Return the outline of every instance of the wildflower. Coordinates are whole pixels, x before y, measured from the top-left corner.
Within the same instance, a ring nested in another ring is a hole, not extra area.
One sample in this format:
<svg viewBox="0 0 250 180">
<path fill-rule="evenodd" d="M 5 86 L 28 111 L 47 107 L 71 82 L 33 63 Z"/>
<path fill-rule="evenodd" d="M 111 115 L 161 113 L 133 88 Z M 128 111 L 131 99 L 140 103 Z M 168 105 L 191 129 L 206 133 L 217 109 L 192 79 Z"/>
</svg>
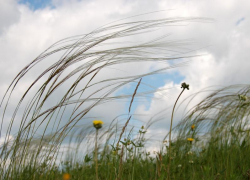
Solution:
<svg viewBox="0 0 250 180">
<path fill-rule="evenodd" d="M 100 120 L 94 120 L 93 123 L 93 125 L 96 129 L 95 144 L 95 162 L 96 168 L 95 166 L 96 176 L 96 180 L 98 180 L 98 150 L 97 146 L 98 148 L 97 142 L 98 144 L 98 128 L 99 130 L 102 126 L 103 122 Z"/>
<path fill-rule="evenodd" d="M 70 178 L 70 174 L 69 173 L 65 173 L 63 176 L 63 180 L 69 180 Z"/>
<path fill-rule="evenodd" d="M 191 142 L 195 139 L 192 138 L 187 138 L 188 141 Z"/>
<path fill-rule="evenodd" d="M 167 143 L 169 141 L 165 140 L 164 139 L 163 143 Z"/>
<path fill-rule="evenodd" d="M 102 127 L 103 121 L 99 120 L 95 120 L 93 121 L 93 125 L 96 129 L 100 129 Z"/>
<path fill-rule="evenodd" d="M 183 166 L 180 164 L 179 163 L 178 168 L 181 168 Z"/>
<path fill-rule="evenodd" d="M 191 128 L 192 132 L 195 128 L 195 125 L 192 125 Z"/>
<path fill-rule="evenodd" d="M 186 154 L 191 155 L 192 155 L 192 152 L 190 151 Z"/>
<path fill-rule="evenodd" d="M 191 164 L 195 163 L 191 160 L 188 162 Z"/>
<path fill-rule="evenodd" d="M 186 84 L 184 81 L 181 85 L 181 88 L 189 90 L 189 84 Z"/>
</svg>

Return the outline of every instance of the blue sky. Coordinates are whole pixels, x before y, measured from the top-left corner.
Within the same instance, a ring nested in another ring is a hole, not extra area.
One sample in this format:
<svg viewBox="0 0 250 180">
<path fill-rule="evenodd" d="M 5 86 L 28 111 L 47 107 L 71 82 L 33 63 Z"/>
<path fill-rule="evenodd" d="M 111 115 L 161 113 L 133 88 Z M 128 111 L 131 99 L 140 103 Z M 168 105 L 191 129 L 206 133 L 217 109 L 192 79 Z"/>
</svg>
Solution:
<svg viewBox="0 0 250 180">
<path fill-rule="evenodd" d="M 180 84 L 185 78 L 185 77 L 179 74 L 178 71 L 174 71 L 173 73 L 167 73 L 157 74 L 149 76 L 143 77 L 140 85 L 137 91 L 138 93 L 142 92 L 151 91 L 154 89 L 148 87 L 142 84 L 144 83 L 151 86 L 152 87 L 156 90 L 160 87 L 163 87 L 167 82 L 171 82 L 172 81 L 176 84 Z M 120 90 L 119 93 L 129 94 L 133 93 L 137 84 L 137 82 L 133 83 L 130 84 L 132 85 L 127 88 L 123 88 L 121 92 Z M 152 100 L 153 94 L 152 94 L 145 96 L 146 101 L 147 102 L 143 103 L 145 107 L 145 110 L 147 110 L 151 107 L 150 106 Z M 138 102 L 135 100 L 131 109 L 132 114 L 133 113 L 138 105 L 139 105 L 143 102 Z M 128 99 L 129 101 L 127 104 L 127 108 L 129 106 L 130 102 L 130 99 Z"/>
<path fill-rule="evenodd" d="M 52 7 L 51 0 L 20 0 L 19 3 L 21 4 L 25 4 L 29 5 L 30 8 L 34 10 L 41 9 L 47 6 L 48 6 Z"/>
</svg>

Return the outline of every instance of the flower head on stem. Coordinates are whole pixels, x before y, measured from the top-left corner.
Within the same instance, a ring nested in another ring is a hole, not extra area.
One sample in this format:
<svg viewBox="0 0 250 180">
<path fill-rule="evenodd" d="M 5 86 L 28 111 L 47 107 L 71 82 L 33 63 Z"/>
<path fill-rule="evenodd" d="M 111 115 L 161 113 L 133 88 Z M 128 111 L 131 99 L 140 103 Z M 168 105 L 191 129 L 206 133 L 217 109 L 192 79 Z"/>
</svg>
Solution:
<svg viewBox="0 0 250 180">
<path fill-rule="evenodd" d="M 93 122 L 93 126 L 97 129 L 98 129 L 102 128 L 102 124 L 104 124 L 103 121 L 99 120 L 94 120 Z"/>
<path fill-rule="evenodd" d="M 195 127 L 195 125 L 192 125 L 191 128 L 192 131 L 194 131 Z"/>
<path fill-rule="evenodd" d="M 187 142 L 188 140 L 191 144 L 194 140 L 193 138 L 187 138 Z"/>
<path fill-rule="evenodd" d="M 169 152 L 169 158 L 168 173 L 168 180 L 170 180 L 170 174 L 171 158 L 171 134 L 172 130 L 173 118 L 175 107 L 177 103 L 177 102 L 184 91 L 185 89 L 189 90 L 189 84 L 186 84 L 184 81 L 181 85 L 181 89 L 182 87 L 183 89 L 177 98 L 173 107 L 171 118 L 170 128 L 169 135 L 169 150 L 168 148 Z"/>
</svg>

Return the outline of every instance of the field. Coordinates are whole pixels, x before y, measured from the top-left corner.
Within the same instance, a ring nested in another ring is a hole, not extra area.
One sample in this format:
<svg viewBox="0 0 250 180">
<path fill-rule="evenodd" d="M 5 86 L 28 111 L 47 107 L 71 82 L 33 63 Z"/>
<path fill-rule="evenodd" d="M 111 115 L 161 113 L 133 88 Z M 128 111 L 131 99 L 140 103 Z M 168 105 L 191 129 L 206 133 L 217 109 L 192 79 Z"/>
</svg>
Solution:
<svg viewBox="0 0 250 180">
<path fill-rule="evenodd" d="M 4 116 L 9 103 L 9 98 L 20 80 L 38 63 L 56 53 L 65 52 L 57 62 L 46 68 L 37 79 L 33 80 L 29 87 L 21 97 L 14 109 L 7 129 L 1 128 L 1 134 L 5 134 L 5 140 L 1 145 L 1 154 L 0 175 L 1 179 L 20 180 L 80 180 L 84 179 L 89 180 L 156 180 L 165 179 L 189 180 L 250 179 L 250 141 L 249 137 L 250 129 L 248 121 L 250 104 L 249 95 L 250 85 L 234 85 L 218 89 L 212 92 L 194 107 L 188 110 L 183 119 L 178 119 L 178 124 L 172 128 L 172 122 L 176 121 L 174 113 L 176 109 L 174 104 L 172 111 L 172 116 L 167 118 L 171 125 L 165 139 L 161 140 L 160 151 L 148 152 L 146 144 L 150 144 L 150 139 L 145 138 L 153 122 L 147 124 L 140 127 L 129 126 L 133 118 L 132 109 L 136 98 L 154 93 L 156 91 L 138 92 L 144 78 L 152 75 L 161 73 L 171 68 L 182 66 L 185 62 L 178 63 L 142 74 L 127 75 L 122 77 L 115 77 L 94 81 L 101 71 L 115 65 L 128 64 L 132 62 L 164 62 L 193 57 L 181 53 L 177 56 L 170 57 L 164 54 L 164 48 L 171 46 L 181 46 L 183 42 L 168 42 L 160 41 L 163 37 L 157 38 L 145 43 L 126 46 L 114 47 L 107 49 L 94 49 L 104 43 L 117 39 L 145 33 L 175 23 L 195 21 L 210 22 L 210 19 L 198 18 L 177 18 L 169 19 L 139 21 L 102 27 L 88 34 L 65 39 L 54 44 L 29 64 L 18 74 L 10 85 L 1 103 L 1 108 L 3 115 L 2 122 L 5 122 Z M 124 125 L 117 123 L 116 118 L 109 124 L 101 119 L 89 118 L 90 122 L 88 127 L 78 128 L 79 123 L 92 109 L 101 104 L 112 101 L 118 101 L 124 99 L 129 99 Z M 19 121 L 16 117 L 19 108 L 36 84 L 39 86 L 26 104 Z M 47 106 L 53 99 L 53 95 L 57 93 L 57 89 L 65 84 L 66 92 L 60 96 L 60 100 L 53 106 Z M 136 84 L 133 92 L 123 95 L 114 93 L 119 89 L 132 82 Z M 178 97 L 174 97 L 176 104 L 180 103 L 180 99 L 186 90 L 192 91 L 192 85 L 189 86 L 186 81 L 179 89 L 180 93 Z M 62 157 L 60 152 L 66 141 L 75 148 L 67 147 Z M 21 123 L 18 132 L 13 132 L 13 126 L 17 121 Z M 66 72 L 73 64 L 77 64 L 70 72 Z M 67 81 L 74 77 L 74 81 Z M 65 109 L 71 107 L 70 112 Z M 68 117 L 67 122 L 63 117 Z"/>
</svg>

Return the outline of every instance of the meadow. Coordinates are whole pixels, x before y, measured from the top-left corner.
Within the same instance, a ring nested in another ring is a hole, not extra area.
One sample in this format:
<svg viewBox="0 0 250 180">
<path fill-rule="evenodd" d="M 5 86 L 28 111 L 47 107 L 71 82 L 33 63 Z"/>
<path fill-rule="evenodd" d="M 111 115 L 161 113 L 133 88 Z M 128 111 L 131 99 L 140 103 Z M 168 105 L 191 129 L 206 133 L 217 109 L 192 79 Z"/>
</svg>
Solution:
<svg viewBox="0 0 250 180">
<path fill-rule="evenodd" d="M 1 138 L 4 134 L 5 140 L 1 145 L 0 179 L 17 180 L 104 180 L 164 180 L 168 179 L 187 180 L 220 180 L 250 179 L 250 142 L 249 138 L 250 128 L 248 123 L 250 102 L 249 97 L 250 85 L 233 85 L 215 90 L 195 106 L 187 111 L 184 117 L 176 126 L 172 127 L 172 123 L 175 119 L 175 105 L 183 101 L 179 100 L 187 90 L 192 91 L 192 84 L 189 88 L 188 82 L 181 84 L 179 97 L 174 97 L 176 103 L 172 110 L 172 117 L 165 117 L 171 124 L 170 129 L 166 127 L 169 132 L 162 141 L 160 151 L 149 152 L 146 145 L 150 140 L 146 136 L 154 121 L 139 127 L 129 125 L 133 119 L 132 109 L 136 98 L 146 96 L 155 92 L 156 90 L 138 92 L 144 77 L 162 73 L 169 69 L 185 65 L 185 61 L 178 62 L 182 59 L 187 59 L 198 55 L 188 55 L 183 50 L 171 57 L 167 53 L 173 47 L 181 48 L 186 45 L 186 41 L 174 41 L 170 42 L 162 40 L 169 35 L 158 37 L 146 42 L 126 45 L 114 41 L 121 38 L 146 34 L 160 28 L 187 22 L 210 22 L 210 19 L 200 18 L 165 18 L 167 19 L 132 21 L 106 25 L 86 34 L 64 39 L 54 44 L 21 70 L 11 83 L 1 102 L 2 124 L 6 120 L 3 115 L 7 114 L 11 96 L 18 84 L 25 75 L 41 62 L 57 53 L 61 53 L 57 61 L 48 67 L 31 82 L 29 86 L 21 96 L 19 101 L 12 110 L 8 127 L 4 129 L 1 124 Z M 130 74 L 120 77 L 111 77 L 94 81 L 103 70 L 125 64 L 149 62 L 170 63 L 166 66 L 149 72 L 138 74 Z M 127 99 L 128 103 L 124 124 L 117 122 L 118 114 L 109 125 L 104 120 L 88 117 L 88 113 L 101 104 Z M 127 94 L 116 94 L 117 90 L 131 83 L 135 84 L 133 91 Z M 86 116 L 90 125 L 83 127 L 78 125 Z M 50 105 L 55 94 L 60 96 L 58 101 L 54 105 Z M 65 156 L 61 156 L 62 147 L 65 147 L 65 141 L 69 144 L 64 152 Z M 16 122 L 20 122 L 18 131 L 14 132 L 13 127 Z M 57 91 L 61 86 L 66 91 L 61 94 Z M 38 85 L 33 95 L 31 89 Z M 102 45 L 111 46 L 105 49 Z M 31 94 L 27 102 L 24 100 Z M 185 101 L 193 101 L 191 97 Z M 24 104 L 25 109 L 19 108 Z M 83 147 L 88 150 L 83 151 Z M 17 116 L 18 112 L 22 115 Z"/>
</svg>

